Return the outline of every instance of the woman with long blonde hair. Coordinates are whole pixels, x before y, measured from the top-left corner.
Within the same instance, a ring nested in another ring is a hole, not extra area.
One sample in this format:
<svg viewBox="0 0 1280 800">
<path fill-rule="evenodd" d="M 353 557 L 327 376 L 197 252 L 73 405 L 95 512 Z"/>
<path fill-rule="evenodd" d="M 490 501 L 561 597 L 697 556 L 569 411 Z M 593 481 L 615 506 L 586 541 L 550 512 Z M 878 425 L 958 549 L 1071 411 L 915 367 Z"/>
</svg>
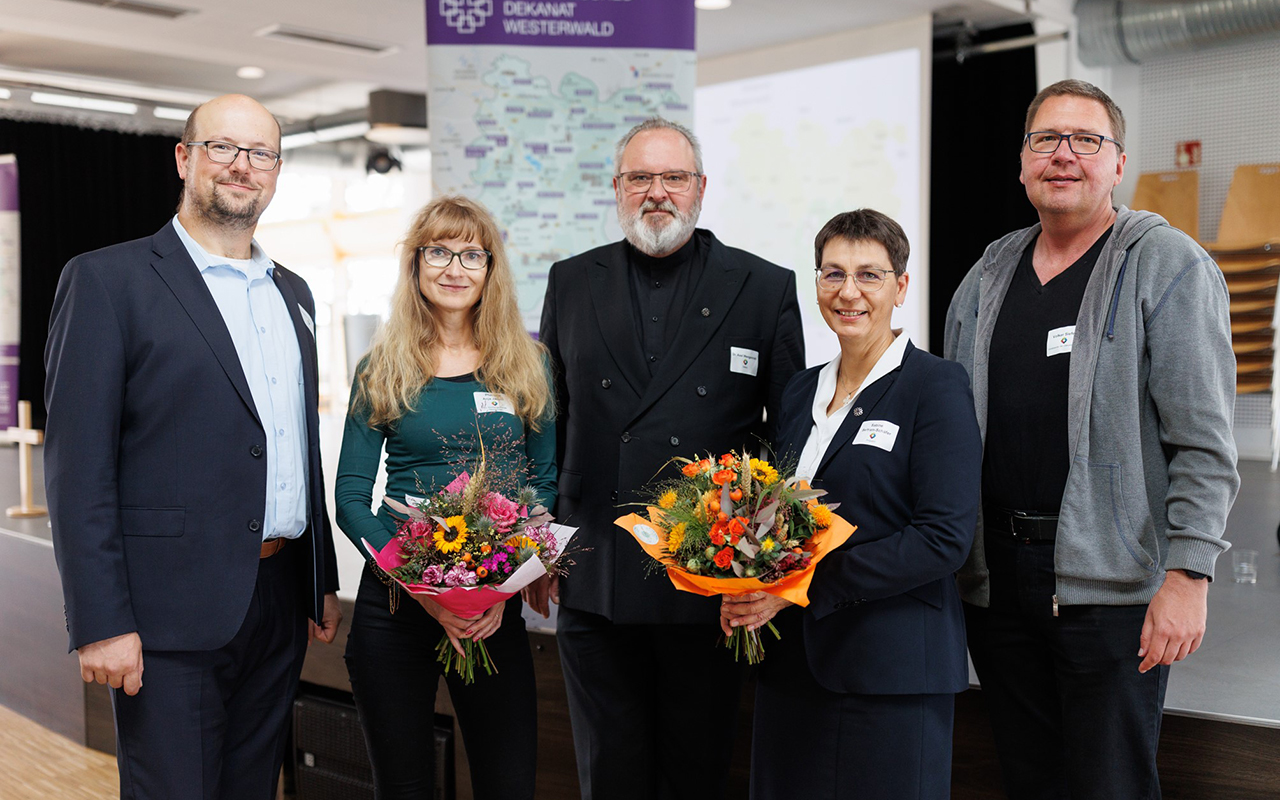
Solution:
<svg viewBox="0 0 1280 800">
<path fill-rule="evenodd" d="M 478 458 L 480 439 L 485 443 L 487 468 L 496 474 L 521 475 L 547 508 L 554 503 L 556 486 L 554 404 L 543 347 L 524 330 L 514 283 L 497 224 L 480 203 L 451 195 L 433 200 L 417 214 L 403 243 L 399 276 L 389 317 L 356 371 L 336 479 L 336 511 L 338 524 L 363 554 L 362 538 L 381 550 L 392 538 L 398 520 L 386 502 L 371 511 L 373 488 L 382 449 L 386 451 L 387 499 L 438 491 Z M 434 648 L 443 631 L 460 651 L 462 638 L 482 639 L 501 670 L 467 686 L 452 672 L 446 678 L 469 756 L 476 800 L 533 798 L 536 719 L 533 667 L 518 596 L 470 620 L 455 616 L 428 597 L 389 590 L 408 602 L 388 603 L 387 588 L 367 564 L 361 579 L 346 655 L 349 674 L 371 758 L 377 798 L 431 798 L 433 786 L 433 714 L 440 667 Z M 501 767 L 486 763 L 485 752 L 501 753 Z"/>
</svg>

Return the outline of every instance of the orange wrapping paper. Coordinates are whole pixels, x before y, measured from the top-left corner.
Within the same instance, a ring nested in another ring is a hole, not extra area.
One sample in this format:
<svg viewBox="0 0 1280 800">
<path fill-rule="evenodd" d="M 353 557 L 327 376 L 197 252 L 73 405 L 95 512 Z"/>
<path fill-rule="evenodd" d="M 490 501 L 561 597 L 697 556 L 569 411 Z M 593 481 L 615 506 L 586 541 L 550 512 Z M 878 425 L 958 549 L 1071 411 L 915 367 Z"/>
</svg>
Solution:
<svg viewBox="0 0 1280 800">
<path fill-rule="evenodd" d="M 832 526 L 809 537 L 804 549 L 813 555 L 807 567 L 793 571 L 777 582 L 767 583 L 755 578 L 720 578 L 689 573 L 662 552 L 667 532 L 664 526 L 654 520 L 661 519 L 662 510 L 651 506 L 648 517 L 633 513 L 616 519 L 615 524 L 627 531 L 650 556 L 666 566 L 666 573 L 676 589 L 706 596 L 725 595 L 735 596 L 761 591 L 780 597 L 800 606 L 808 606 L 808 591 L 815 567 L 825 555 L 843 544 L 857 529 L 837 514 L 833 514 Z"/>
</svg>

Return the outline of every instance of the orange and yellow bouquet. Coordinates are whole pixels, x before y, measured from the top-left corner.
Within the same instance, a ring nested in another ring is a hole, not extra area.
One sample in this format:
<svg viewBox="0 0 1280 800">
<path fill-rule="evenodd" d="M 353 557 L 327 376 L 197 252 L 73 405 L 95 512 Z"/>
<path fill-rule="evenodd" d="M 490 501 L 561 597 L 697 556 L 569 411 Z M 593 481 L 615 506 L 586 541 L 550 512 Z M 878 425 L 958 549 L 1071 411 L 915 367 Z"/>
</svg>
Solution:
<svg viewBox="0 0 1280 800">
<path fill-rule="evenodd" d="M 805 607 L 808 603 L 807 591 L 816 565 L 827 553 L 843 544 L 856 529 L 818 500 L 826 494 L 796 477 L 784 477 L 769 462 L 732 451 L 714 459 L 674 459 L 682 465 L 681 477 L 655 485 L 645 516 L 632 513 L 616 520 L 616 524 L 628 531 L 665 572 L 677 589 L 707 596 L 738 595 L 764 591 Z M 744 651 L 750 664 L 758 664 L 765 654 L 759 632 L 737 628 L 725 643 L 739 657 Z M 769 622 L 768 628 L 779 638 L 778 630 Z"/>
</svg>

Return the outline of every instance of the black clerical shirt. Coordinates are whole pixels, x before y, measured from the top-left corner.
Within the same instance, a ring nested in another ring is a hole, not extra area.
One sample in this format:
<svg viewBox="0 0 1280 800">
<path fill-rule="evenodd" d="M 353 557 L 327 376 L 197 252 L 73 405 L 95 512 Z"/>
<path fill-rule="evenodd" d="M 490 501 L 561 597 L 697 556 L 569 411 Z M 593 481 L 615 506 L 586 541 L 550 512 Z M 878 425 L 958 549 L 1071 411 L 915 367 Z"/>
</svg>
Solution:
<svg viewBox="0 0 1280 800">
<path fill-rule="evenodd" d="M 988 394 L 988 423 L 984 449 L 983 502 L 1008 510 L 1057 514 L 1061 505 L 1070 464 L 1067 422 L 1071 348 L 1090 345 L 1068 337 L 1073 333 L 1085 289 L 1101 251 L 1111 232 L 1109 228 L 1082 257 L 1043 286 L 1033 267 L 1034 239 L 1025 249 L 1000 308 L 989 349 Z"/>
<path fill-rule="evenodd" d="M 654 374 L 673 341 L 692 291 L 701 275 L 709 248 L 696 232 L 678 251 L 667 256 L 657 258 L 644 254 L 628 243 L 627 250 L 632 292 L 633 317 L 637 322 L 637 330 L 650 375 Z"/>
</svg>

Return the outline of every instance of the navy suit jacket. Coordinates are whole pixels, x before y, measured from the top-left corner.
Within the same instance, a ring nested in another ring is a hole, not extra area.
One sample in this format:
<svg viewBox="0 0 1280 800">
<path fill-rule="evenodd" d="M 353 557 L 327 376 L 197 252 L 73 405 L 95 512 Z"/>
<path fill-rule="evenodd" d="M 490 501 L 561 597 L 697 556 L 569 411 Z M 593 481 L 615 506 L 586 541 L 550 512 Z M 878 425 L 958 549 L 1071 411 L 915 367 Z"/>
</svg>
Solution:
<svg viewBox="0 0 1280 800">
<path fill-rule="evenodd" d="M 230 642 L 246 616 L 256 579 L 266 496 L 266 437 L 232 340 L 217 305 L 170 222 L 155 235 L 78 256 L 63 270 L 54 300 L 47 349 L 45 475 L 56 560 L 61 574 L 71 648 L 137 630 L 146 650 L 210 650 Z M 308 444 L 308 527 L 294 552 L 308 593 L 307 612 L 320 620 L 323 594 L 337 589 L 336 561 L 324 498 L 318 433 L 316 345 L 301 313 L 314 317 L 314 301 L 303 279 L 277 265 L 273 277 L 293 320 L 302 356 Z"/>
<path fill-rule="evenodd" d="M 976 524 L 982 456 L 982 447 L 966 371 L 908 343 L 901 366 L 863 390 L 821 460 L 812 484 L 829 492 L 822 502 L 841 503 L 837 513 L 858 527 L 850 540 L 819 563 L 809 592 L 810 604 L 803 612 L 803 642 L 809 668 L 820 685 L 833 692 L 869 694 L 928 694 L 960 692 L 968 686 L 965 633 L 962 609 L 953 575 L 968 556 Z M 778 453 L 799 456 L 812 429 L 812 409 L 821 366 L 797 374 L 783 392 Z M 900 426 L 891 450 L 853 442 L 860 427 L 869 421 L 887 421 Z"/>
</svg>

